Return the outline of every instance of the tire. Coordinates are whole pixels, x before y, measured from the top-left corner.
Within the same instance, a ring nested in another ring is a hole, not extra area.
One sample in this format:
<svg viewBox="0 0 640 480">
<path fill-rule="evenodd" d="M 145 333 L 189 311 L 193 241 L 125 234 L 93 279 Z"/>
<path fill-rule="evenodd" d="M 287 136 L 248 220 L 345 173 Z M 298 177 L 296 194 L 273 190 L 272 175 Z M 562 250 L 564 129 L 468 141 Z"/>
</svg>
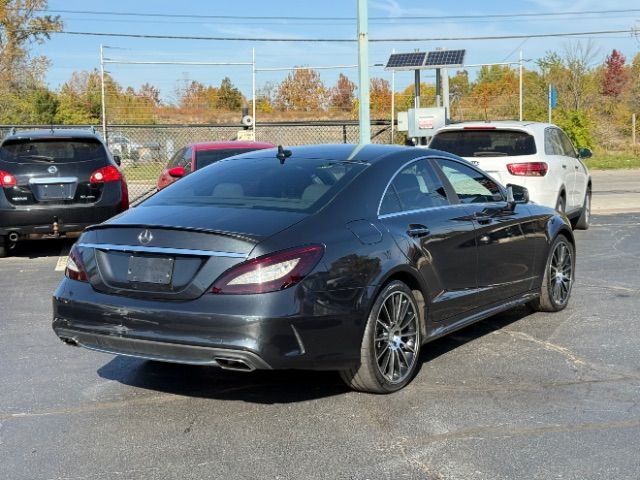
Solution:
<svg viewBox="0 0 640 480">
<path fill-rule="evenodd" d="M 4 245 L 0 245 L 0 258 L 4 258 L 6 257 L 8 253 L 7 252 L 7 247 Z"/>
<path fill-rule="evenodd" d="M 4 258 L 8 255 L 9 245 L 9 241 L 7 236 L 0 236 L 0 258 Z"/>
<path fill-rule="evenodd" d="M 369 393 L 386 394 L 400 390 L 410 382 L 415 374 L 419 360 L 421 339 L 420 328 L 420 316 L 417 303 L 410 289 L 401 281 L 392 281 L 379 293 L 370 311 L 362 341 L 359 365 L 340 372 L 341 377 L 352 389 Z M 400 318 L 394 320 L 396 312 Z"/>
<path fill-rule="evenodd" d="M 559 234 L 551 245 L 546 263 L 540 294 L 538 298 L 529 303 L 530 307 L 535 311 L 548 312 L 556 312 L 564 309 L 567 305 L 569 300 L 574 279 L 575 265 L 575 249 L 566 236 Z M 569 255 L 568 260 L 566 255 Z"/>
<path fill-rule="evenodd" d="M 575 222 L 574 229 L 585 230 L 589 228 L 591 216 L 591 197 L 592 195 L 590 186 L 588 187 L 586 192 L 584 201 L 582 209 L 579 217 Z"/>
<path fill-rule="evenodd" d="M 563 214 L 565 214 L 566 210 L 566 200 L 564 196 L 560 195 L 558 198 L 556 205 L 555 210 Z"/>
</svg>

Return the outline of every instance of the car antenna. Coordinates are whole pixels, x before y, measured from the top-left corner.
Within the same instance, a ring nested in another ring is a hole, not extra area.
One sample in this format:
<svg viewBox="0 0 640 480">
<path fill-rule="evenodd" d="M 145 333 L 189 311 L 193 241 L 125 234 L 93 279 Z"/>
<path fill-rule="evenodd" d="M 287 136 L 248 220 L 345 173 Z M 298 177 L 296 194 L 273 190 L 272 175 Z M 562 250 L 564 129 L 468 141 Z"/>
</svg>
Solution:
<svg viewBox="0 0 640 480">
<path fill-rule="evenodd" d="M 292 155 L 292 154 L 291 150 L 285 150 L 282 145 L 278 145 L 278 151 L 276 155 L 276 156 L 280 161 L 280 165 L 284 165 L 285 160 Z"/>
</svg>

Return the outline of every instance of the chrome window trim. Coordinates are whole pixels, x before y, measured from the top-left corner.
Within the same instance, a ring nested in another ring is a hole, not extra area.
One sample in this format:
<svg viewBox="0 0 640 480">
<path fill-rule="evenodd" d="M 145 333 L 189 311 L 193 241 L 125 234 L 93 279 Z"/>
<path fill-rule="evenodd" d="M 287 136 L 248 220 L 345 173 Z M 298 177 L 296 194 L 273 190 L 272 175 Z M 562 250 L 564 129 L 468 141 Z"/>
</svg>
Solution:
<svg viewBox="0 0 640 480">
<path fill-rule="evenodd" d="M 413 163 L 421 160 L 425 160 L 429 161 L 431 159 L 441 158 L 442 157 L 430 155 L 432 156 L 426 156 L 414 158 L 404 164 L 394 173 L 383 191 L 383 194 L 380 198 L 377 210 L 377 214 L 378 219 L 387 218 L 391 216 L 396 216 L 400 214 L 405 214 L 418 212 L 431 210 L 437 208 L 442 208 L 452 206 L 453 204 L 444 205 L 431 207 L 426 207 L 422 209 L 418 209 L 409 211 L 394 212 L 386 214 L 380 214 L 380 209 L 384 198 L 386 194 L 389 187 L 395 178 L 404 168 Z M 433 172 L 437 175 L 437 172 Z M 449 200 L 447 197 L 447 203 Z"/>
<path fill-rule="evenodd" d="M 206 250 L 163 247 L 155 247 L 131 245 L 111 244 L 89 243 L 78 243 L 79 247 L 93 248 L 103 250 L 107 250 L 127 252 L 158 253 L 162 253 L 172 255 L 180 255 L 203 256 L 216 257 L 239 258 L 247 258 L 246 254 L 231 252 L 226 252 Z"/>
<path fill-rule="evenodd" d="M 378 219 L 394 218 L 395 217 L 417 213 L 425 212 L 454 207 L 463 207 L 467 204 L 460 203 L 458 204 L 452 204 L 436 206 L 404 211 L 391 213 L 387 214 L 379 215 Z"/>
</svg>

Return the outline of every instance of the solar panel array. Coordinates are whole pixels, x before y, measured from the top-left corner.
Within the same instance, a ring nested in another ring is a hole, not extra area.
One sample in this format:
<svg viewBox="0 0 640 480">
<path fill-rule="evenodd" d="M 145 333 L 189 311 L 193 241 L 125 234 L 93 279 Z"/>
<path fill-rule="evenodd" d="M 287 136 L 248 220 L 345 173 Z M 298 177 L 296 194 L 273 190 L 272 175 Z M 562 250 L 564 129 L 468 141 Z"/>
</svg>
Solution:
<svg viewBox="0 0 640 480">
<path fill-rule="evenodd" d="M 423 65 L 427 54 L 426 52 L 416 52 L 412 53 L 393 54 L 391 55 L 385 68 L 397 70 L 401 69 L 405 69 L 409 70 L 419 68 Z"/>
<path fill-rule="evenodd" d="M 445 50 L 441 51 L 432 51 L 428 53 L 424 66 L 428 67 L 441 66 L 449 66 L 453 65 L 458 66 L 462 66 L 465 54 L 465 50 Z"/>
<path fill-rule="evenodd" d="M 385 69 L 390 70 L 413 70 L 427 68 L 433 68 L 451 66 L 462 66 L 466 50 L 441 50 L 443 51 L 419 52 L 392 54 L 387 63 Z"/>
</svg>

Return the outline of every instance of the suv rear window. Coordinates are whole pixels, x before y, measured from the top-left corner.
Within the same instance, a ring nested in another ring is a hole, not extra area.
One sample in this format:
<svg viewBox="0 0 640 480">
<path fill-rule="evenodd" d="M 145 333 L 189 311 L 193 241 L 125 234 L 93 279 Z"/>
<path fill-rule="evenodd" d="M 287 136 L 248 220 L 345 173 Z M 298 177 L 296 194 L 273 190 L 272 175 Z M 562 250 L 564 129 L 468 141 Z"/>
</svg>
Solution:
<svg viewBox="0 0 640 480">
<path fill-rule="evenodd" d="M 167 188 L 162 190 L 141 205 L 144 206 L 177 205 L 226 207 L 305 212 L 310 213 L 318 210 L 325 205 L 354 178 L 368 166 L 368 163 L 319 159 L 288 158 L 282 165 L 276 157 L 267 158 L 252 157 L 228 161 L 217 162 L 204 170 L 199 170 Z"/>
<path fill-rule="evenodd" d="M 40 139 L 34 140 L 22 139 L 6 141 L 0 148 L 0 160 L 15 163 L 65 163 L 95 160 L 106 160 L 106 152 L 101 142 L 93 139 L 70 139 L 56 138 L 54 139 Z"/>
<path fill-rule="evenodd" d="M 222 159 L 241 154 L 253 151 L 256 149 L 249 148 L 247 149 L 226 149 L 212 150 L 196 151 L 196 168 L 198 169 L 203 168 Z"/>
<path fill-rule="evenodd" d="M 466 130 L 447 131 L 436 134 L 430 144 L 430 148 L 441 150 L 463 157 L 490 157 L 531 155 L 537 154 L 534 137 L 524 132 L 508 130 L 482 130 L 464 129 Z"/>
</svg>

